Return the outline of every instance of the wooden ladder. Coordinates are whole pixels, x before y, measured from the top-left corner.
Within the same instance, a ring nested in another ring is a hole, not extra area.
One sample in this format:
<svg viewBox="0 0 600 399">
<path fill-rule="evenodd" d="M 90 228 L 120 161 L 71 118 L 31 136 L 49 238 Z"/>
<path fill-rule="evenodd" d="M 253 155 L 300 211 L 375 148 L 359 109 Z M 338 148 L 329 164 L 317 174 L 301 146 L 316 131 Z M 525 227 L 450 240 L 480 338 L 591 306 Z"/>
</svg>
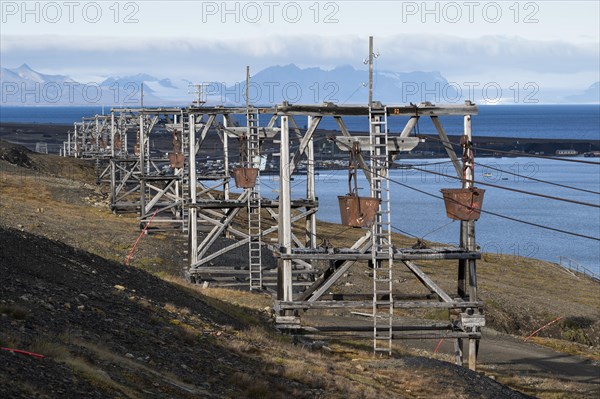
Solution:
<svg viewBox="0 0 600 399">
<path fill-rule="evenodd" d="M 389 157 L 388 148 L 387 117 L 387 110 L 383 107 L 375 108 L 372 104 L 369 108 L 370 134 L 371 184 L 371 196 L 379 199 L 380 203 L 372 229 L 373 299 L 373 347 L 374 353 L 386 353 L 391 356 L 392 348 L 392 326 L 394 310 L 392 292 L 392 269 L 393 265 L 391 239 L 391 217 L 389 181 L 387 175 Z"/>
<path fill-rule="evenodd" d="M 261 238 L 262 234 L 261 229 L 261 206 L 260 185 L 259 176 L 257 176 L 256 183 L 253 188 L 247 189 L 251 192 L 248 198 L 248 225 L 249 247 L 249 280 L 250 290 L 259 290 L 263 288 L 262 273 Z M 247 108 L 248 161 L 248 167 L 260 169 L 260 145 L 258 112 L 252 108 Z"/>
</svg>

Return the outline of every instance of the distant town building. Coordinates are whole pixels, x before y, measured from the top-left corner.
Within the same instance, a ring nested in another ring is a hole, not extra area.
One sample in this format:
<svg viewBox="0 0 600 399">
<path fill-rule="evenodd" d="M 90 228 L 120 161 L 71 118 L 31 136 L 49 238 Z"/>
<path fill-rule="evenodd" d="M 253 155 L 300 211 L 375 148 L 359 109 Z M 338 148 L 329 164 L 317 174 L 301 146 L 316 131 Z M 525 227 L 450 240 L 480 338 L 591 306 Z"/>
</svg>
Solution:
<svg viewBox="0 0 600 399">
<path fill-rule="evenodd" d="M 576 150 L 570 149 L 558 149 L 557 151 L 556 149 L 555 155 L 562 156 L 569 156 L 578 155 L 578 153 Z"/>
</svg>

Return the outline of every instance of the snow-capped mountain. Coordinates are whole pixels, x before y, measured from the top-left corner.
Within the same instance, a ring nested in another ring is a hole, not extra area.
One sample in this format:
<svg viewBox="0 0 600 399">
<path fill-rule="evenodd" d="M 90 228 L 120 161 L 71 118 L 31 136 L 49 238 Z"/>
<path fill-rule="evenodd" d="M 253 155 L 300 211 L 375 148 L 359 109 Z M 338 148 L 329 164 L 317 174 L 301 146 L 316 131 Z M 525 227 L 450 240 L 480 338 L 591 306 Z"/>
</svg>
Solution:
<svg viewBox="0 0 600 399">
<path fill-rule="evenodd" d="M 73 100 L 82 94 L 77 88 L 78 83 L 70 77 L 63 75 L 49 75 L 40 73 L 30 68 L 26 63 L 15 69 L 0 68 L 0 95 L 2 104 L 21 105 L 56 104 L 61 104 L 68 100 L 70 96 Z"/>
<path fill-rule="evenodd" d="M 592 103 L 596 104 L 600 102 L 600 81 L 592 84 L 587 89 L 580 93 L 575 95 L 568 96 L 567 100 L 574 103 Z"/>
<path fill-rule="evenodd" d="M 274 66 L 263 70 L 252 76 L 249 94 L 251 102 L 255 104 L 279 103 L 284 101 L 307 104 L 329 102 L 349 104 L 358 103 L 365 104 L 368 100 L 368 71 L 358 70 L 350 66 L 343 66 L 328 70 L 317 68 L 308 68 L 302 69 L 293 64 L 284 66 Z M 373 81 L 374 99 L 386 103 L 418 103 L 423 101 L 446 102 L 443 97 L 459 100 L 456 91 L 439 72 L 405 72 L 375 71 Z M 243 81 L 227 88 L 227 100 L 234 103 L 244 103 L 245 82 Z"/>
<path fill-rule="evenodd" d="M 22 64 L 20 67 L 13 69 L 0 68 L 0 77 L 3 82 L 7 81 L 22 82 L 33 82 L 42 83 L 55 82 L 59 83 L 64 82 L 76 82 L 68 76 L 62 75 L 48 75 L 37 72 L 32 69 L 26 64 Z"/>
<path fill-rule="evenodd" d="M 125 106 L 132 107 L 140 105 L 141 99 L 142 83 L 144 92 L 144 105 L 156 106 L 161 105 L 179 105 L 189 103 L 194 96 L 188 94 L 190 82 L 185 80 L 175 81 L 166 78 L 162 79 L 146 74 L 142 74 L 120 77 L 110 77 L 100 82 L 78 82 L 68 76 L 43 74 L 32 69 L 26 63 L 15 69 L 0 68 L 0 91 L 1 103 L 5 105 L 92 105 Z"/>
<path fill-rule="evenodd" d="M 193 97 L 190 93 L 191 89 L 191 82 L 183 79 L 174 81 L 168 78 L 161 79 L 147 74 L 141 74 L 119 77 L 110 77 L 100 83 L 100 87 L 115 94 L 114 99 L 114 103 L 126 103 L 134 102 L 139 103 L 143 84 L 143 95 L 144 105 L 182 105 L 190 102 Z"/>
<path fill-rule="evenodd" d="M 141 93 L 143 84 L 143 105 L 148 106 L 186 106 L 196 99 L 195 88 L 190 80 L 159 77 L 141 73 L 135 75 L 108 77 L 100 82 L 78 82 L 68 76 L 43 74 L 24 64 L 14 69 L 0 68 L 0 104 L 7 105 L 95 105 L 137 107 L 141 105 Z M 368 74 L 366 70 L 359 70 L 349 66 L 343 66 L 328 70 L 315 67 L 301 68 L 293 64 L 282 66 L 272 66 L 253 74 L 249 91 L 250 102 L 255 105 L 276 104 L 285 101 L 298 104 L 311 104 L 327 102 L 342 104 L 366 104 L 368 96 Z M 447 80 L 439 71 L 394 72 L 375 69 L 373 83 L 373 99 L 388 104 L 404 104 L 428 101 L 435 103 L 461 103 L 468 98 L 469 90 Z M 221 82 L 203 82 L 203 99 L 208 105 L 229 104 L 245 104 L 245 80 L 231 85 Z M 572 95 L 563 91 L 542 90 L 536 91 L 538 102 L 561 103 L 600 103 L 600 82 L 596 82 L 578 94 Z M 486 99 L 476 95 L 473 101 L 484 104 Z M 508 88 L 503 93 L 513 93 Z M 505 103 L 503 98 L 495 103 Z"/>
</svg>

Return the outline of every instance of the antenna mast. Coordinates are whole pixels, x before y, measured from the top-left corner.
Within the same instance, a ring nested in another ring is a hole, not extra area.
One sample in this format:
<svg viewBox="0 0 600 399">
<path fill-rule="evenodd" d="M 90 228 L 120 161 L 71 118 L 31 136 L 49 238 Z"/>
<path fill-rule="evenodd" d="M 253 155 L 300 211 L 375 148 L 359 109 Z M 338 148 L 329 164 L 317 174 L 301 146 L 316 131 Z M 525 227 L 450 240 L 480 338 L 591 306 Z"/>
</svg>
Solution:
<svg viewBox="0 0 600 399">
<path fill-rule="evenodd" d="M 196 99 L 191 103 L 194 105 L 200 107 L 207 102 L 203 100 L 203 85 L 201 84 L 192 84 L 188 85 L 195 88 L 193 92 L 187 92 L 190 93 L 196 94 Z"/>
<path fill-rule="evenodd" d="M 369 36 L 369 57 L 368 61 L 369 65 L 369 79 L 368 86 L 369 84 L 368 102 L 368 106 L 371 107 L 372 106 L 373 98 L 373 36 Z"/>
</svg>

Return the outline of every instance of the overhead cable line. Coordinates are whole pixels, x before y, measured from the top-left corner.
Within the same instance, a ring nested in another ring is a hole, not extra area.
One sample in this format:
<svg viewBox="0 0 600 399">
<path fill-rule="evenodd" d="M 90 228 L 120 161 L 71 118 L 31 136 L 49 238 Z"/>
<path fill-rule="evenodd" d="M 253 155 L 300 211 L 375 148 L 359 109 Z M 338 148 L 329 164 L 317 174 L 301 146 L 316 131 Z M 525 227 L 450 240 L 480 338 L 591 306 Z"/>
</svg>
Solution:
<svg viewBox="0 0 600 399">
<path fill-rule="evenodd" d="M 473 183 L 500 189 L 524 194 L 544 198 L 565 202 L 571 203 L 579 205 L 591 207 L 600 208 L 600 205 L 559 197 L 544 194 L 517 189 L 484 182 L 478 181 L 473 180 Z M 449 178 L 457 180 L 464 180 L 459 177 L 446 174 L 416 167 L 411 168 L 420 171 L 427 173 Z"/>
<path fill-rule="evenodd" d="M 586 235 L 561 229 L 551 227 L 527 221 L 504 215 L 482 209 L 481 208 L 480 212 L 524 224 L 548 230 L 558 232 L 564 234 L 592 240 L 596 241 L 600 241 L 600 238 Z M 411 186 L 385 176 L 380 176 L 386 179 L 393 183 L 397 184 L 406 188 L 423 194 L 431 197 L 443 200 L 445 199 L 439 196 L 417 188 Z"/>
<path fill-rule="evenodd" d="M 560 187 L 588 193 L 600 195 L 600 192 L 594 191 L 572 186 L 570 186 L 549 181 L 528 176 L 525 176 L 517 173 L 511 172 L 498 168 L 489 165 L 478 163 L 479 165 L 489 169 L 497 171 L 518 177 L 538 182 Z"/>
</svg>

